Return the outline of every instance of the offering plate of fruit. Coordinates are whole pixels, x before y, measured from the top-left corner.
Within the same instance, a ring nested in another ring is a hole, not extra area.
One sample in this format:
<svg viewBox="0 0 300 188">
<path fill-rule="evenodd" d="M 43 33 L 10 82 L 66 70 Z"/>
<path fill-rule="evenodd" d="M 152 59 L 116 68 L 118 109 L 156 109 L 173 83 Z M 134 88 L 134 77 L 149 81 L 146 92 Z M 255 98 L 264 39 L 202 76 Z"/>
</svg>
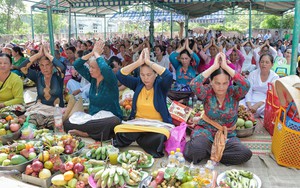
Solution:
<svg viewBox="0 0 300 188">
<path fill-rule="evenodd" d="M 255 129 L 256 121 L 253 114 L 245 107 L 241 105 L 238 110 L 238 119 L 236 123 L 236 128 L 237 136 L 240 137 L 244 137 L 251 136 L 253 133 Z"/>
<path fill-rule="evenodd" d="M 244 187 L 255 188 L 261 188 L 262 184 L 262 183 L 259 177 L 251 172 L 246 170 L 242 170 L 232 169 L 233 170 L 228 170 L 220 174 L 217 178 L 217 183 L 219 187 L 218 188 Z"/>
</svg>

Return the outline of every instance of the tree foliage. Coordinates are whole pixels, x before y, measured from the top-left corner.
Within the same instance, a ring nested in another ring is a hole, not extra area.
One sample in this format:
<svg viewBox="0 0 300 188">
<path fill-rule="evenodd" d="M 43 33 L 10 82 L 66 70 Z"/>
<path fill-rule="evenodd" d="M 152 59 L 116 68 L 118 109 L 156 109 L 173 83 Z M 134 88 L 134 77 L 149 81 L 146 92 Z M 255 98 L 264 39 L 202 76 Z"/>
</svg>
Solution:
<svg viewBox="0 0 300 188">
<path fill-rule="evenodd" d="M 19 22 L 18 21 L 20 14 L 24 12 L 25 11 L 25 7 L 22 0 L 0 0 L 0 33 L 14 33 L 18 32 L 18 30 L 22 28 L 23 24 L 22 23 L 16 24 L 14 24 L 15 21 Z"/>
<path fill-rule="evenodd" d="M 34 27 L 35 33 L 40 34 L 44 33 L 48 33 L 48 22 L 47 15 L 46 13 L 42 13 L 40 14 L 35 14 L 34 17 Z M 53 31 L 56 35 L 57 34 L 61 32 L 61 29 L 65 28 L 68 24 L 67 18 L 61 15 L 55 14 L 52 15 Z"/>
</svg>

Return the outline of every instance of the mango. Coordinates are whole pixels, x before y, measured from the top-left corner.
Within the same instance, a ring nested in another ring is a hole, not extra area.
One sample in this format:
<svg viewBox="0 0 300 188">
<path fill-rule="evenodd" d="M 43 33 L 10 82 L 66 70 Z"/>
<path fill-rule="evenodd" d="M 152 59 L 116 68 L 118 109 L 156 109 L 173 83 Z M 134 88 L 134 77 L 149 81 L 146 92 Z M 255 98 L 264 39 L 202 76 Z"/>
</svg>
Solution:
<svg viewBox="0 0 300 188">
<path fill-rule="evenodd" d="M 59 175 L 55 175 L 51 180 L 52 184 L 58 186 L 63 186 L 67 184 L 67 181 L 64 180 L 64 175 L 62 174 L 57 174 Z"/>
<path fill-rule="evenodd" d="M 21 155 L 14 155 L 11 159 L 11 163 L 12 165 L 16 165 L 24 163 L 28 161 L 26 158 Z"/>
</svg>

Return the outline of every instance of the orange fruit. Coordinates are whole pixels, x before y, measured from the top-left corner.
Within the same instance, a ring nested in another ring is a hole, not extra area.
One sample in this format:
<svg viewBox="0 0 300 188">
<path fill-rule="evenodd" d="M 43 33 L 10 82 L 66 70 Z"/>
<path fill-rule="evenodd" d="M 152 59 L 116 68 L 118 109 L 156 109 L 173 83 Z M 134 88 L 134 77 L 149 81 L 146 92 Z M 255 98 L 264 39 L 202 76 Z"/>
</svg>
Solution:
<svg viewBox="0 0 300 188">
<path fill-rule="evenodd" d="M 71 170 L 68 171 L 63 174 L 65 182 L 66 181 L 67 181 L 71 180 L 74 176 L 74 172 Z"/>
<path fill-rule="evenodd" d="M 5 117 L 6 121 L 12 120 L 14 118 L 10 115 L 9 114 L 6 118 Z"/>
<path fill-rule="evenodd" d="M 127 110 L 131 110 L 131 104 L 130 106 L 129 104 L 125 106 L 126 111 Z"/>
</svg>

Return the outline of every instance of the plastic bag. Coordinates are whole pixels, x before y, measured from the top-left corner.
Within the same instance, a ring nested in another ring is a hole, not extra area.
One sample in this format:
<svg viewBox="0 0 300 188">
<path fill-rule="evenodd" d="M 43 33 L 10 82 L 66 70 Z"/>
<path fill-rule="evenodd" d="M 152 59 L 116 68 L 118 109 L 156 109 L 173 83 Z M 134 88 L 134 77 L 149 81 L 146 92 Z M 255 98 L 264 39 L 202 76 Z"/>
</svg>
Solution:
<svg viewBox="0 0 300 188">
<path fill-rule="evenodd" d="M 33 139 L 34 137 L 34 133 L 36 129 L 36 125 L 35 125 L 31 123 L 29 123 L 30 116 L 27 116 L 26 120 L 23 125 L 21 129 L 22 136 L 21 134 L 21 139 L 26 140 Z"/>
<path fill-rule="evenodd" d="M 169 139 L 165 142 L 165 149 L 168 154 L 170 154 L 171 151 L 176 151 L 176 148 L 180 148 L 180 151 L 183 152 L 186 144 L 186 132 L 187 124 L 184 122 L 183 121 L 180 125 L 174 128 L 170 131 L 170 135 Z"/>
</svg>

